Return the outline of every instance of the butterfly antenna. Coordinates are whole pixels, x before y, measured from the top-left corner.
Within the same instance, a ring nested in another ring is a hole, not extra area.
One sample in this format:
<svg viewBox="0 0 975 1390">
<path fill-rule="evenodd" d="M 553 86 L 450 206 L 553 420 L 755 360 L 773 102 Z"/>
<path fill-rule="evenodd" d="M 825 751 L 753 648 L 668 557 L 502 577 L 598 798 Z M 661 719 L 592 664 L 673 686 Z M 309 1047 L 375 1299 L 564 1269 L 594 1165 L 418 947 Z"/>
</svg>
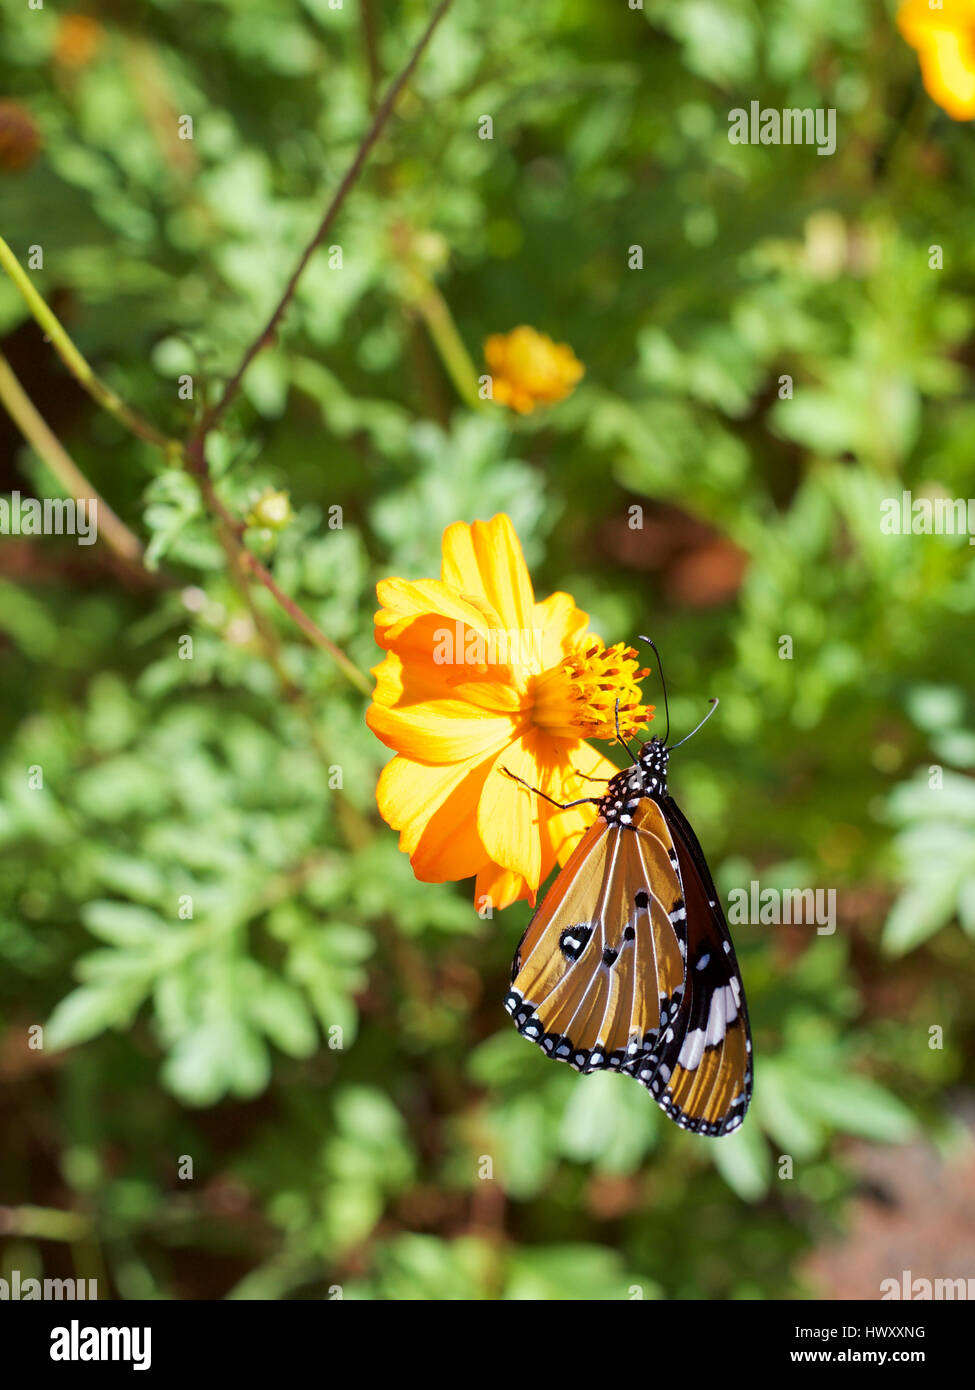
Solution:
<svg viewBox="0 0 975 1390">
<path fill-rule="evenodd" d="M 619 717 L 619 713 L 620 699 L 615 700 L 614 712 L 616 735 L 616 739 L 624 748 L 634 764 L 639 766 L 639 759 L 634 755 L 627 742 L 622 736 L 620 728 Z"/>
<path fill-rule="evenodd" d="M 646 636 L 640 635 L 639 640 L 649 645 L 656 655 L 665 705 L 666 725 L 666 730 L 663 741 L 666 746 L 669 738 L 670 728 L 670 719 L 669 706 L 666 683 L 659 650 L 653 640 Z"/>
<path fill-rule="evenodd" d="M 713 714 L 719 703 L 718 697 L 711 697 L 709 702 L 711 706 L 708 712 L 700 722 L 693 730 L 670 749 L 667 751 L 672 751 L 685 743 L 698 732 Z"/>
</svg>

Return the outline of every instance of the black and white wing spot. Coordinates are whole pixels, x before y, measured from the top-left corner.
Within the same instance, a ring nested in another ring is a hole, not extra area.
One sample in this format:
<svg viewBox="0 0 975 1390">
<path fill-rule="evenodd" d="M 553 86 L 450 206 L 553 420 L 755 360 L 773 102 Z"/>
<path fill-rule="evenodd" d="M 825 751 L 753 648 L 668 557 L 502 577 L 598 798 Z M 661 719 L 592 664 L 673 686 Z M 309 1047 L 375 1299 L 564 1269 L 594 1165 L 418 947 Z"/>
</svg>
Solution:
<svg viewBox="0 0 975 1390">
<path fill-rule="evenodd" d="M 585 923 L 563 929 L 559 939 L 560 949 L 567 960 L 574 963 L 581 956 L 592 935 L 593 927 Z"/>
</svg>

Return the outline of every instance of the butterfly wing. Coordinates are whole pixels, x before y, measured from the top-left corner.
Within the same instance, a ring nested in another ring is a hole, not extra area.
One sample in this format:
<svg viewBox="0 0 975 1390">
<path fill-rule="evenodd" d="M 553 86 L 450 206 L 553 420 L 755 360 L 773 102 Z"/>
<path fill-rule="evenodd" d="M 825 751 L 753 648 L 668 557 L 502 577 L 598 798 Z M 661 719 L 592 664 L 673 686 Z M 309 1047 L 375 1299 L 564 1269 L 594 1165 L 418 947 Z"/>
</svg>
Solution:
<svg viewBox="0 0 975 1390">
<path fill-rule="evenodd" d="M 663 801 L 663 812 L 675 845 L 684 895 L 687 919 L 687 973 L 677 1019 L 665 1030 L 655 1051 L 624 1069 L 642 1081 L 667 1114 L 685 1129 L 711 1136 L 724 1135 L 739 1127 L 750 1102 L 752 1087 L 751 1038 L 744 992 L 735 952 L 713 881 L 697 837 L 672 797 Z"/>
<path fill-rule="evenodd" d="M 582 1071 L 627 1068 L 650 1053 L 659 1035 L 679 1014 L 684 987 L 685 969 L 684 909 L 677 853 L 660 806 L 645 797 L 629 826 L 608 823 L 601 817 L 589 828 L 528 926 L 514 958 L 511 988 L 504 1003 L 520 1032 L 552 1056 Z"/>
</svg>

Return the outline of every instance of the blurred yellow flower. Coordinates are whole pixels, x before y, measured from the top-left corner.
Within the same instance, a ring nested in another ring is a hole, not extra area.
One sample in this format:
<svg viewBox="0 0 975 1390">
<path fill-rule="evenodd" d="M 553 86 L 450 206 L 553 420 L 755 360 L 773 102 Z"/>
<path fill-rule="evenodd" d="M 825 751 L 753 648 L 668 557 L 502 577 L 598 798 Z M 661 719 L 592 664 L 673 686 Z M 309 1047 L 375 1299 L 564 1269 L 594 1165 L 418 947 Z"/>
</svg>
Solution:
<svg viewBox="0 0 975 1390">
<path fill-rule="evenodd" d="M 89 65 L 102 42 L 103 32 L 97 20 L 88 15 L 80 13 L 67 13 L 59 20 L 55 38 L 54 56 L 57 62 L 65 67 L 79 69 Z"/>
<path fill-rule="evenodd" d="M 485 341 L 485 358 L 492 377 L 493 399 L 522 414 L 532 413 L 536 405 L 558 402 L 569 395 L 583 375 L 585 370 L 568 345 L 555 343 L 552 339 L 529 326 L 523 325 L 506 334 L 493 334 Z"/>
<path fill-rule="evenodd" d="M 902 36 L 918 51 L 924 85 L 930 97 L 957 121 L 975 119 L 975 0 L 946 0 L 937 8 L 932 8 L 928 0 L 906 0 L 898 12 L 897 21 Z"/>
<path fill-rule="evenodd" d="M 373 672 L 377 684 L 366 722 L 396 755 L 380 775 L 376 800 L 386 822 L 397 831 L 418 880 L 439 882 L 476 876 L 475 902 L 501 908 L 523 897 L 532 901 L 557 860 L 563 864 L 595 816 L 592 805 L 561 812 L 502 773 L 503 767 L 560 802 L 601 793 L 597 779 L 610 779 L 618 768 L 586 742 L 585 737 L 613 738 L 616 700 L 623 737 L 632 737 L 652 716 L 653 708 L 642 705 L 636 653 L 621 643 L 608 649 L 587 630 L 589 619 L 564 592 L 537 603 L 518 538 L 510 519 L 502 513 L 488 522 L 455 523 L 443 533 L 441 580 L 388 579 L 379 584 L 376 641 L 389 653 Z"/>
</svg>

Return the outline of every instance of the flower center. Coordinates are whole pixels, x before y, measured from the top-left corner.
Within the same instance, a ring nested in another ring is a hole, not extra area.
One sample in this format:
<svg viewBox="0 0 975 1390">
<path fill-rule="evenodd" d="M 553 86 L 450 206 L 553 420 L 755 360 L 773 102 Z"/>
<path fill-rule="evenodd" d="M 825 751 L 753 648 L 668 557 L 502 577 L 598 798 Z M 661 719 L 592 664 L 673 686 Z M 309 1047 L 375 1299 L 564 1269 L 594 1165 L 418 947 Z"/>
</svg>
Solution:
<svg viewBox="0 0 975 1390">
<path fill-rule="evenodd" d="M 606 649 L 598 638 L 591 636 L 579 651 L 566 657 L 557 665 L 535 678 L 532 718 L 537 726 L 556 736 L 577 739 L 581 737 L 612 739 L 616 734 L 615 712 L 618 700 L 619 729 L 624 739 L 631 739 L 651 719 L 654 707 L 643 704 L 638 681 L 649 674 L 649 669 L 637 667 L 638 653 L 621 643 Z"/>
</svg>

